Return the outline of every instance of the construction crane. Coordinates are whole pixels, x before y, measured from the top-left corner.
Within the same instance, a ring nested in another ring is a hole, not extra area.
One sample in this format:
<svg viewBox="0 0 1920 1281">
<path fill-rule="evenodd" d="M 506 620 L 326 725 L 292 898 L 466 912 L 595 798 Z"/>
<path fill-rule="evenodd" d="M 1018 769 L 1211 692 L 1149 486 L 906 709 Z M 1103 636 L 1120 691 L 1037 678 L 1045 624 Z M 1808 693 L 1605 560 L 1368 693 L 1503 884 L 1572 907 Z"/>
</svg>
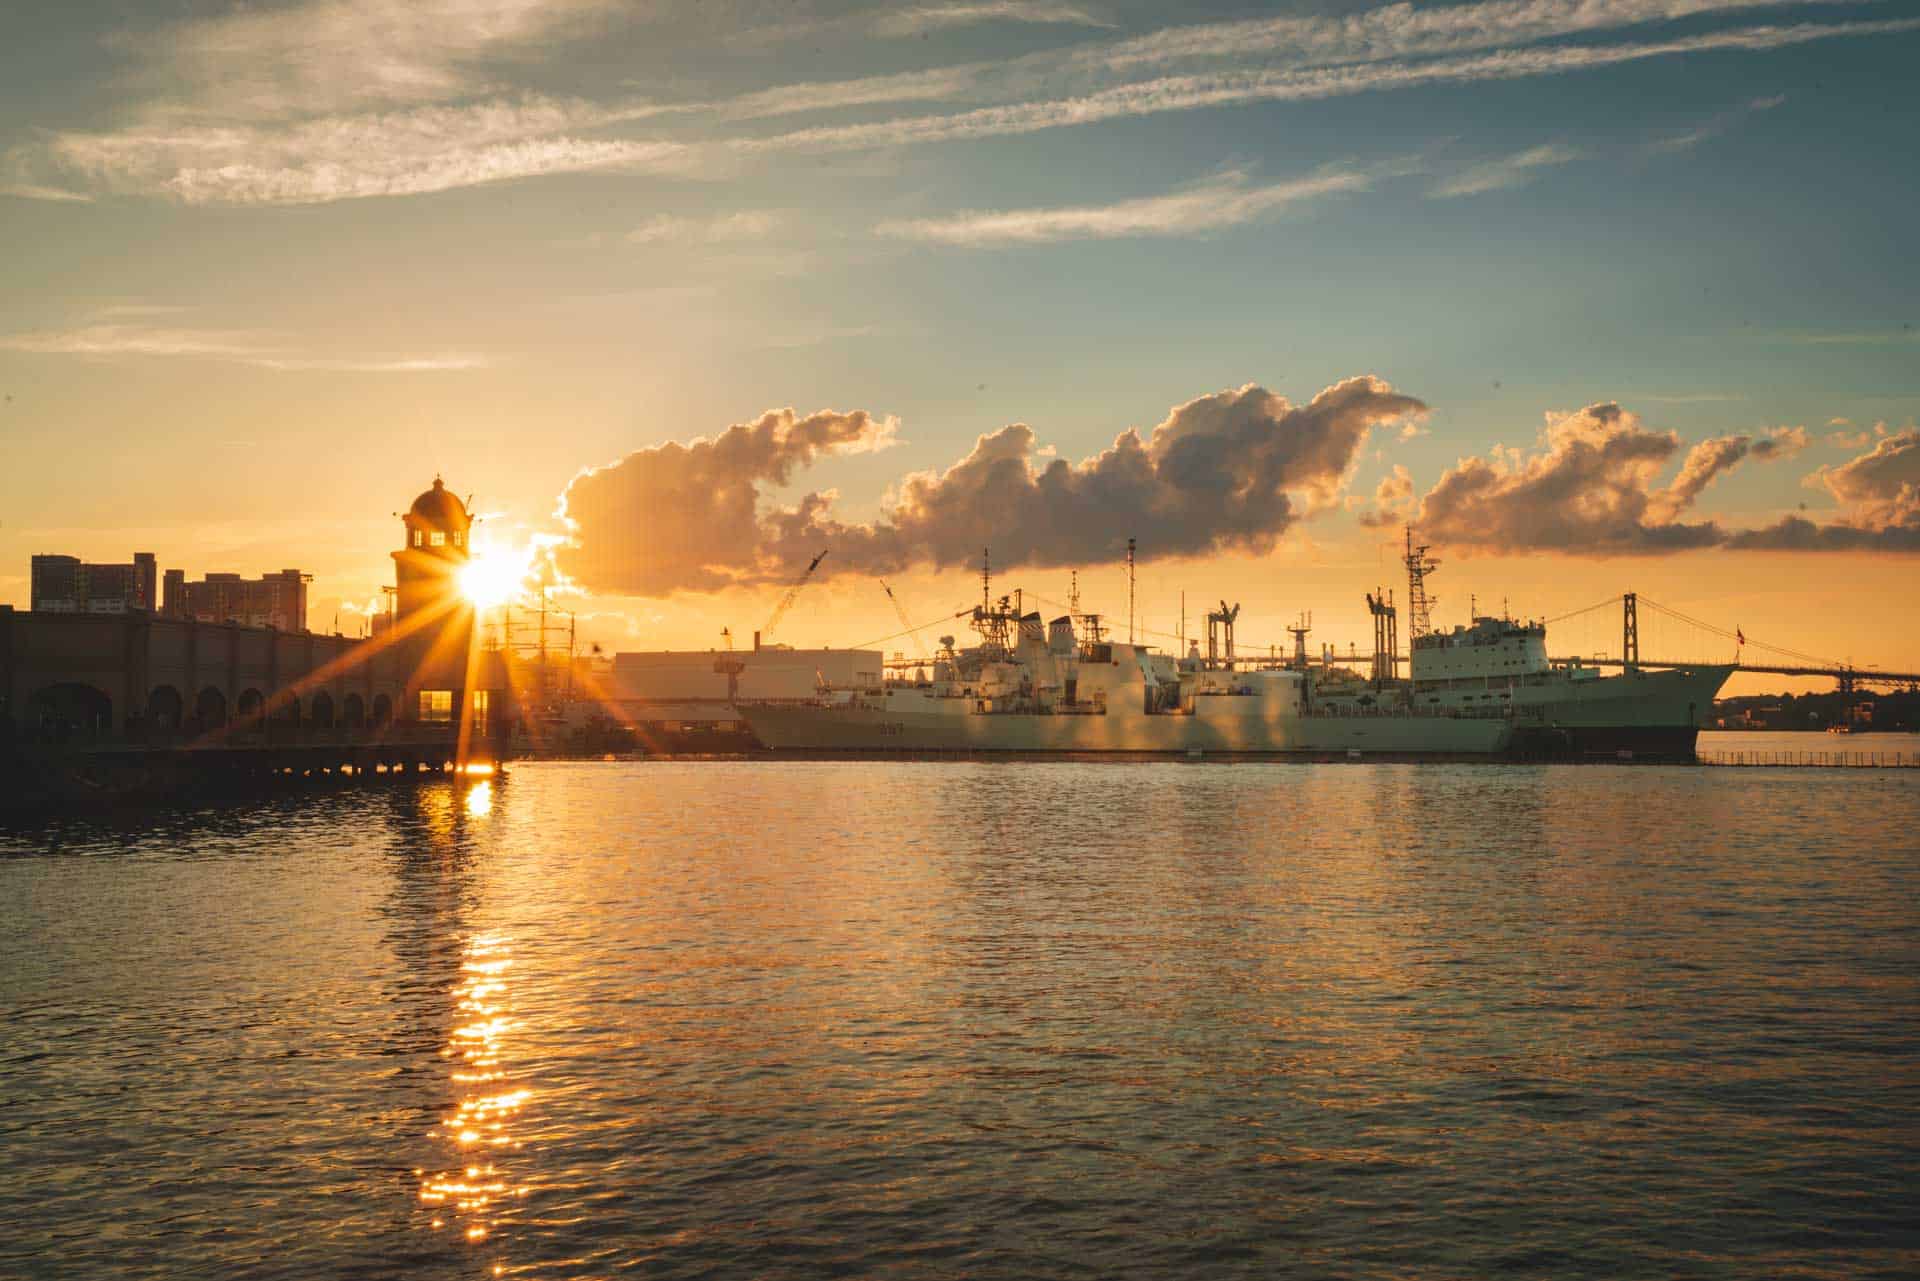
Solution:
<svg viewBox="0 0 1920 1281">
<path fill-rule="evenodd" d="M 927 659 L 925 648 L 916 628 L 911 622 L 906 610 L 891 588 L 882 578 L 879 582 L 891 603 L 901 624 L 912 637 L 921 660 Z"/>
<path fill-rule="evenodd" d="M 824 549 L 809 562 L 805 570 L 796 578 L 775 608 L 767 622 L 755 636 L 757 650 L 763 641 L 770 641 L 773 631 L 794 603 L 799 593 L 829 552 Z"/>
</svg>

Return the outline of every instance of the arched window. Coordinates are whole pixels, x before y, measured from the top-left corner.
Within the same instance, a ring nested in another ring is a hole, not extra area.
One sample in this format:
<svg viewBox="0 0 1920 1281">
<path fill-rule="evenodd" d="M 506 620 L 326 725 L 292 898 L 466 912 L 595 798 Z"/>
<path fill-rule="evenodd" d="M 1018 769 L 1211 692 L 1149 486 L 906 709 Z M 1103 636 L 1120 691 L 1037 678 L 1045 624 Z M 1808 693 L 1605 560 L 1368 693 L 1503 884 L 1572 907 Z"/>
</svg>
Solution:
<svg viewBox="0 0 1920 1281">
<path fill-rule="evenodd" d="M 437 547 L 444 545 L 446 537 L 445 532 L 438 530 L 433 530 L 430 536 L 430 544 Z"/>
<path fill-rule="evenodd" d="M 462 546 L 463 536 L 461 532 L 457 531 L 453 531 L 451 535 L 452 544 L 456 547 Z"/>
<path fill-rule="evenodd" d="M 424 532 L 416 528 L 412 532 L 412 546 L 419 547 L 424 544 Z"/>
</svg>

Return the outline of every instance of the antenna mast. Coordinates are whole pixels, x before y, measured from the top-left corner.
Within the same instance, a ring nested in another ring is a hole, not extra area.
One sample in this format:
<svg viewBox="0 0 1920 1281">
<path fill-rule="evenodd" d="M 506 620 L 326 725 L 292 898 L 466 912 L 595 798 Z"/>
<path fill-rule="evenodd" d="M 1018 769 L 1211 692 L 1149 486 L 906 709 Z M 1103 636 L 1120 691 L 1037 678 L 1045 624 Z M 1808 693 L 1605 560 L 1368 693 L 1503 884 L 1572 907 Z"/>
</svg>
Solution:
<svg viewBox="0 0 1920 1281">
<path fill-rule="evenodd" d="M 1296 669 L 1304 671 L 1309 666 L 1305 641 L 1312 629 L 1310 612 L 1303 612 L 1295 625 L 1285 628 L 1294 637 L 1294 652 L 1293 665 Z"/>
<path fill-rule="evenodd" d="M 1136 540 L 1133 536 L 1128 538 L 1127 551 L 1129 626 L 1129 645 L 1135 642 L 1135 562 Z"/>
<path fill-rule="evenodd" d="M 1412 540 L 1412 525 L 1406 526 L 1406 552 L 1403 560 L 1408 572 L 1409 590 L 1409 642 L 1416 641 L 1431 631 L 1431 608 L 1438 600 L 1428 594 L 1425 583 L 1426 576 L 1438 568 L 1441 563 L 1428 555 L 1429 545 L 1415 545 Z"/>
</svg>

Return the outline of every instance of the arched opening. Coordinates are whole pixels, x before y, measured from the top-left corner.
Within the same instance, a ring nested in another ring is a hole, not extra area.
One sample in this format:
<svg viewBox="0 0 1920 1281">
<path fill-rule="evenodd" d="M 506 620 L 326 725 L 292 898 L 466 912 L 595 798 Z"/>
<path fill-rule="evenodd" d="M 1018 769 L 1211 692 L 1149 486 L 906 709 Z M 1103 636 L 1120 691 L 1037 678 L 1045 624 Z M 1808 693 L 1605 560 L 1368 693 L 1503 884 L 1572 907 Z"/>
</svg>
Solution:
<svg viewBox="0 0 1920 1281">
<path fill-rule="evenodd" d="M 194 715 L 196 720 L 203 729 L 212 729 L 224 726 L 227 718 L 227 702 L 224 693 L 216 687 L 209 686 L 202 689 L 196 699 Z"/>
<path fill-rule="evenodd" d="M 343 701 L 342 722 L 349 729 L 361 729 L 365 723 L 365 703 L 358 693 L 348 693 Z"/>
<path fill-rule="evenodd" d="M 184 704 L 180 691 L 170 685 L 161 685 L 153 689 L 147 700 L 147 720 L 152 729 L 163 732 L 175 732 L 183 726 Z"/>
<path fill-rule="evenodd" d="M 114 724 L 111 697 L 95 687 L 79 682 L 62 682 L 40 689 L 28 702 L 28 723 L 54 738 L 64 738 L 78 733 L 97 734 L 109 732 Z"/>
<path fill-rule="evenodd" d="M 270 715 L 275 726 L 296 729 L 302 724 L 302 710 L 298 697 L 290 694 L 283 694 L 277 700 Z"/>
<path fill-rule="evenodd" d="M 372 706 L 372 725 L 383 727 L 391 723 L 392 715 L 392 705 L 390 697 L 385 692 L 375 696 Z"/>
<path fill-rule="evenodd" d="M 236 725 L 243 729 L 257 728 L 263 718 L 265 704 L 263 695 L 258 689 L 248 688 L 241 693 L 237 701 L 236 712 Z"/>
<path fill-rule="evenodd" d="M 312 727 L 325 729 L 332 728 L 335 724 L 333 699 L 326 691 L 320 691 L 315 694 L 310 702 L 308 721 Z"/>
</svg>

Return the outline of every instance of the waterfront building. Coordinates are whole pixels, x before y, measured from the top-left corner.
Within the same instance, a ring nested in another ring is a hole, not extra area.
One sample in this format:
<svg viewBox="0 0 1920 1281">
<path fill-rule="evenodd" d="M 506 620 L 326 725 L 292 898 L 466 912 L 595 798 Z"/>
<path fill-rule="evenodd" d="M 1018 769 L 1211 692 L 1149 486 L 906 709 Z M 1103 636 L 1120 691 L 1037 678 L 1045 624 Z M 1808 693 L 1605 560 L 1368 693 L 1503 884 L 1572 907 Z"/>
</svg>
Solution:
<svg viewBox="0 0 1920 1281">
<path fill-rule="evenodd" d="M 233 610 L 210 622 L 191 612 L 168 614 L 153 610 L 152 557 L 142 554 L 130 568 L 147 567 L 143 597 L 138 581 L 128 590 L 71 557 L 35 557 L 35 610 L 23 613 L 0 604 L 0 737 L 83 736 L 151 741 L 204 736 L 224 742 L 259 732 L 285 742 L 312 731 L 378 737 L 388 728 L 459 722 L 463 707 L 475 713 L 468 723 L 474 740 L 499 734 L 516 715 L 502 655 L 474 648 L 474 609 L 462 593 L 458 575 L 467 560 L 471 521 L 464 505 L 437 481 L 406 513 L 402 548 L 395 553 L 398 608 L 394 624 L 374 639 L 316 635 L 301 628 L 256 625 Z M 258 581 L 287 583 L 296 570 Z M 54 607 L 39 609 L 43 584 Z M 304 610 L 304 578 L 296 600 Z"/>
<path fill-rule="evenodd" d="M 505 664 L 499 651 L 475 651 L 474 611 L 462 592 L 461 575 L 471 558 L 472 517 L 465 503 L 436 476 L 430 489 L 420 494 L 403 515 L 403 545 L 391 554 L 395 563 L 395 606 L 390 629 L 383 629 L 382 638 L 404 650 L 410 675 L 406 695 L 412 717 L 423 722 L 456 721 L 462 702 L 469 699 L 476 732 L 486 732 L 494 712 L 494 693 L 506 687 Z"/>
<path fill-rule="evenodd" d="M 140 552 L 127 564 L 89 563 L 67 555 L 34 555 L 31 559 L 30 608 L 37 613 L 123 614 L 133 610 L 150 612 L 155 608 L 156 560 L 154 553 Z"/>
<path fill-rule="evenodd" d="M 299 632 L 307 630 L 307 585 L 311 578 L 297 569 L 286 569 L 254 579 L 243 579 L 238 573 L 209 573 L 199 582 L 188 581 L 183 570 L 169 569 L 164 574 L 161 614 L 170 618 L 192 618 L 202 622 L 234 622 L 253 627 L 273 627 L 283 631 Z"/>
</svg>

